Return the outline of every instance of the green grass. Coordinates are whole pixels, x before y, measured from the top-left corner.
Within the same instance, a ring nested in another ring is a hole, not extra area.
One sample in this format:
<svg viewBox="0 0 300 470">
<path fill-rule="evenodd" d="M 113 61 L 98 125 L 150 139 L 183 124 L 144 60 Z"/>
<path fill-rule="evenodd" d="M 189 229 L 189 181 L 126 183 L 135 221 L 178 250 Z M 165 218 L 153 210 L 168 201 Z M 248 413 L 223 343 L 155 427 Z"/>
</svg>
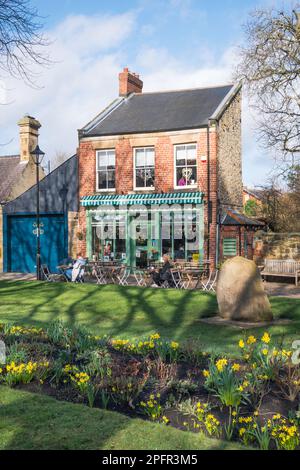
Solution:
<svg viewBox="0 0 300 470">
<path fill-rule="evenodd" d="M 96 409 L 91 409 L 86 406 L 63 402 L 44 396 L 0 386 L 0 450 L 39 449 L 43 450 L 50 449 L 60 450 L 69 449 L 140 450 L 187 450 L 206 449 L 225 450 L 229 449 L 238 450 L 243 448 L 238 444 L 212 439 L 189 432 L 182 431 L 157 423 L 153 423 L 139 419 L 132 419 L 118 413 Z"/>
<path fill-rule="evenodd" d="M 133 287 L 124 287 L 112 285 L 100 286 L 90 284 L 78 285 L 62 283 L 47 283 L 12 281 L 0 281 L 0 322 L 11 322 L 28 325 L 46 326 L 48 322 L 59 318 L 71 324 L 81 323 L 93 332 L 102 335 L 107 334 L 114 337 L 132 338 L 158 331 L 163 336 L 182 341 L 188 338 L 196 338 L 201 341 L 205 350 L 233 354 L 237 352 L 237 342 L 242 333 L 241 328 L 221 325 L 210 325 L 202 323 L 200 319 L 217 313 L 217 304 L 215 296 L 195 291 L 185 291 L 169 289 L 157 289 Z M 288 319 L 293 320 L 290 324 L 269 326 L 269 329 L 275 339 L 284 335 L 287 342 L 300 337 L 300 300 L 276 297 L 271 299 L 275 319 Z M 260 334 L 266 328 L 251 329 L 252 333 Z"/>
</svg>

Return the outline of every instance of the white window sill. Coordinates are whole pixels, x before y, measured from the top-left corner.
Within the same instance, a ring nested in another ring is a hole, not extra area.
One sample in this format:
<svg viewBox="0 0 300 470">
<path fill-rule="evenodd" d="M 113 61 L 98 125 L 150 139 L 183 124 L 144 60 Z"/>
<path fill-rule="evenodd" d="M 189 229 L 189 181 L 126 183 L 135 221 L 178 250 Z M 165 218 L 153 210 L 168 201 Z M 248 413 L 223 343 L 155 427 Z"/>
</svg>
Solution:
<svg viewBox="0 0 300 470">
<path fill-rule="evenodd" d="M 99 193 L 115 192 L 116 192 L 116 189 L 114 188 L 111 188 L 107 189 L 96 189 L 96 192 Z"/>
<path fill-rule="evenodd" d="M 183 190 L 190 189 L 196 189 L 199 187 L 196 185 L 189 185 L 187 186 L 174 186 L 174 189 L 178 190 L 179 189 L 185 189 Z"/>
<path fill-rule="evenodd" d="M 142 187 L 140 188 L 136 187 L 135 189 L 134 187 L 134 191 L 155 191 L 155 187 Z"/>
</svg>

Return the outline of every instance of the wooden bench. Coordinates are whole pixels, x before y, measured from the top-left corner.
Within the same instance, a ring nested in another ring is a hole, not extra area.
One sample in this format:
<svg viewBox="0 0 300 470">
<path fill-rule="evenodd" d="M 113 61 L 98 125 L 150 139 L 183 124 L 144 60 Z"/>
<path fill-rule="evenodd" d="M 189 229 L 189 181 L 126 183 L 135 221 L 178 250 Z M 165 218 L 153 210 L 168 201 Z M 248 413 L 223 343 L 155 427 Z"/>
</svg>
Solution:
<svg viewBox="0 0 300 470">
<path fill-rule="evenodd" d="M 288 277 L 295 278 L 295 283 L 297 287 L 298 284 L 298 280 L 300 277 L 300 261 L 293 260 L 289 259 L 283 260 L 269 259 L 265 259 L 264 269 L 260 272 L 263 277 L 271 276 L 284 277 Z"/>
</svg>

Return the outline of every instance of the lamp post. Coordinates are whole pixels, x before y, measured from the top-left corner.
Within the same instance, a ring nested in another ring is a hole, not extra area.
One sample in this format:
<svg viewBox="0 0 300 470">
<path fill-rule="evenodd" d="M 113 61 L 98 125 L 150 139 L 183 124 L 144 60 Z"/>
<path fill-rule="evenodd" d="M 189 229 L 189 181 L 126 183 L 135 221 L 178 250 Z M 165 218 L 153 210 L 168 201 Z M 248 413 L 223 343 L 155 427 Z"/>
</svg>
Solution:
<svg viewBox="0 0 300 470">
<path fill-rule="evenodd" d="M 40 268 L 41 264 L 40 255 L 40 205 L 39 182 L 39 168 L 45 154 L 37 145 L 35 149 L 30 153 L 33 159 L 36 166 L 36 277 L 39 281 L 41 277 L 40 274 Z"/>
</svg>

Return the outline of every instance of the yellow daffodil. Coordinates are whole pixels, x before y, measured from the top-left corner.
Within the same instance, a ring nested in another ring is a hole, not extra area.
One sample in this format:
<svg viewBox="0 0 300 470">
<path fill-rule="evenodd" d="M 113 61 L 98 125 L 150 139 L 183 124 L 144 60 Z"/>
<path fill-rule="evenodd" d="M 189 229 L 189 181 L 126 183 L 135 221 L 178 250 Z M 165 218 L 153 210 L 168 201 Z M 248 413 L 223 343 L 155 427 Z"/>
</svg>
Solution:
<svg viewBox="0 0 300 470">
<path fill-rule="evenodd" d="M 261 340 L 263 342 L 267 344 L 269 343 L 271 339 L 269 334 L 267 333 L 269 332 L 265 332 L 262 337 Z"/>
</svg>

